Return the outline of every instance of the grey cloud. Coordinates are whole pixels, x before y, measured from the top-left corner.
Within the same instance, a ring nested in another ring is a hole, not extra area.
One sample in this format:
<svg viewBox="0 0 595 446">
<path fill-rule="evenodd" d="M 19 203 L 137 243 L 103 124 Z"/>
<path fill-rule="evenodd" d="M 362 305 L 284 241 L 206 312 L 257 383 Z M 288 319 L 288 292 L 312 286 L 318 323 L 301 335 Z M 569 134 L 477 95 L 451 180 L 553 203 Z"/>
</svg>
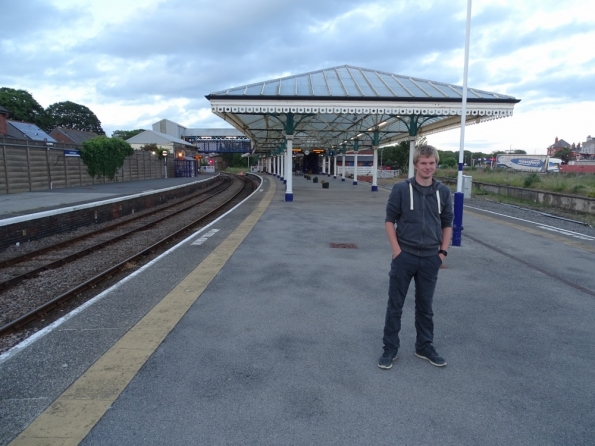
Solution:
<svg viewBox="0 0 595 446">
<path fill-rule="evenodd" d="M 242 1 L 227 1 L 214 4 L 206 0 L 196 2 L 190 7 L 180 0 L 164 4 L 152 15 L 144 15 L 125 27 L 113 26 L 99 39 L 87 43 L 81 48 L 96 52 L 105 52 L 135 59 L 176 52 L 181 56 L 194 56 L 198 54 L 204 57 L 239 57 L 254 47 L 268 46 L 281 38 L 301 38 L 304 26 L 312 21 L 314 17 L 324 20 L 333 17 L 356 1 L 334 2 L 320 2 L 324 7 L 311 0 L 303 1 L 299 3 L 257 0 L 249 3 Z"/>
<path fill-rule="evenodd" d="M 355 1 L 323 1 L 307 0 L 302 2 L 254 1 L 248 5 L 242 1 L 227 1 L 215 6 L 206 0 L 189 7 L 181 0 L 163 4 L 152 14 L 140 14 L 126 26 L 113 26 L 97 38 L 83 43 L 79 47 L 62 54 L 38 54 L 34 61 L 14 63 L 11 76 L 35 76 L 41 66 L 55 70 L 52 82 L 71 82 L 77 78 L 101 78 L 105 76 L 96 65 L 98 58 L 109 57 L 125 74 L 116 85 L 98 81 L 98 93 L 107 97 L 129 98 L 133 100 L 139 95 L 159 95 L 177 97 L 201 91 L 203 95 L 221 89 L 245 84 L 251 80 L 267 80 L 272 72 L 286 72 L 299 73 L 337 65 L 349 64 L 404 74 L 416 75 L 415 65 L 420 55 L 431 51 L 445 52 L 460 45 L 463 39 L 460 23 L 453 23 L 451 6 L 443 2 L 421 15 L 414 8 L 397 17 L 388 17 L 384 27 L 368 30 L 360 15 L 340 19 L 336 34 L 310 34 L 307 28 L 339 17 L 362 3 Z M 149 62 L 148 68 L 134 75 L 127 75 L 130 61 Z"/>
<path fill-rule="evenodd" d="M 17 40 L 23 42 L 29 41 L 47 31 L 61 27 L 66 27 L 79 22 L 90 17 L 81 8 L 75 7 L 69 10 L 64 10 L 57 8 L 46 1 L 40 0 L 29 0 L 27 1 L 9 1 L 1 8 L 2 18 L 2 34 L 0 41 L 6 42 L 12 40 Z"/>
<path fill-rule="evenodd" d="M 408 1 L 402 12 L 385 17 L 382 26 L 369 26 L 361 14 L 344 15 L 356 7 L 368 7 L 365 2 L 354 0 L 305 0 L 298 2 L 271 0 L 223 0 L 216 2 L 209 0 L 173 0 L 159 4 L 155 11 L 143 9 L 124 25 L 110 26 L 96 38 L 82 42 L 73 48 L 49 52 L 41 43 L 34 52 L 8 57 L 5 46 L 0 45 L 1 72 L 0 86 L 26 85 L 94 85 L 98 102 L 151 103 L 156 95 L 166 98 L 191 98 L 190 111 L 210 107 L 204 95 L 223 89 L 271 79 L 287 72 L 295 74 L 346 64 L 450 83 L 461 83 L 463 66 L 451 66 L 453 51 L 462 52 L 465 36 L 464 5 L 453 6 L 452 2 L 440 1 L 423 10 Z M 594 82 L 593 76 L 560 77 L 555 69 L 543 73 L 538 81 L 529 83 L 523 80 L 522 69 L 512 69 L 494 76 L 485 62 L 476 62 L 470 72 L 468 86 L 512 95 L 521 99 L 532 98 L 554 92 L 571 100 L 588 99 Z M 482 51 L 481 60 L 488 60 L 529 44 L 552 41 L 570 33 L 586 31 L 584 25 L 570 24 L 548 31 L 540 30 L 484 35 L 479 31 L 516 20 L 512 10 L 494 4 L 473 18 L 471 38 L 476 38 L 475 51 Z M 17 37 L 24 42 L 34 42 L 39 33 L 54 29 L 65 29 L 89 18 L 81 9 L 59 10 L 40 0 L 25 2 L 11 2 L 3 43 Z M 334 19 L 337 25 L 335 32 L 310 33 L 310 27 L 318 28 Z M 18 23 L 33 11 L 37 12 L 25 26 Z M 220 120 L 214 116 L 203 122 L 216 127 Z M 174 107 L 164 117 L 175 120 L 178 110 Z M 436 61 L 430 64 L 422 63 L 431 54 L 438 54 Z M 108 71 L 99 65 L 104 58 L 113 67 Z M 498 91 L 498 85 L 508 85 L 513 91 Z M 35 88 L 29 87 L 30 92 L 35 96 Z M 144 69 L 132 68 L 144 64 Z M 146 120 L 154 116 L 149 111 Z"/>
<path fill-rule="evenodd" d="M 557 41 L 567 36 L 579 33 L 584 33 L 592 31 L 592 24 L 569 23 L 552 29 L 536 29 L 531 31 L 520 29 L 516 29 L 505 34 L 499 35 L 497 39 L 494 39 L 487 44 L 485 50 L 484 57 L 496 57 L 509 54 L 518 49 L 532 46 L 545 44 Z"/>
</svg>

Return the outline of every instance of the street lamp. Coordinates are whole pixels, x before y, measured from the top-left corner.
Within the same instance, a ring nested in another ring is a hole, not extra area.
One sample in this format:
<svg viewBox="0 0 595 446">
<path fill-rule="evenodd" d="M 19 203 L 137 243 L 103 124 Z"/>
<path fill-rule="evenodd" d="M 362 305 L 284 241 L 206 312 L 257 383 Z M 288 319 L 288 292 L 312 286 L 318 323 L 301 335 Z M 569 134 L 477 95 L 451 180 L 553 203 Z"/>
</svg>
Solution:
<svg viewBox="0 0 595 446">
<path fill-rule="evenodd" d="M 164 178 L 167 178 L 167 158 L 168 152 L 167 150 L 163 150 L 162 153 L 162 155 L 164 159 Z"/>
</svg>

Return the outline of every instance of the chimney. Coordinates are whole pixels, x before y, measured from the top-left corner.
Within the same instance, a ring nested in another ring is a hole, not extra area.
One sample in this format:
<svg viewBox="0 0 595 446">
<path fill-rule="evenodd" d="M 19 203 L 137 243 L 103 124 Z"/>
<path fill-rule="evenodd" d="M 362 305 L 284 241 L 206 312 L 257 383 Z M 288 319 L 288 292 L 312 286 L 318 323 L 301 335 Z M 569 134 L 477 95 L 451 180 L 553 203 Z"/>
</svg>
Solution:
<svg viewBox="0 0 595 446">
<path fill-rule="evenodd" d="M 0 135 L 5 135 L 8 133 L 7 128 L 7 126 L 8 110 L 7 110 L 1 106 L 0 107 Z"/>
<path fill-rule="evenodd" d="M 555 143 L 558 143 L 558 137 L 555 138 Z"/>
</svg>

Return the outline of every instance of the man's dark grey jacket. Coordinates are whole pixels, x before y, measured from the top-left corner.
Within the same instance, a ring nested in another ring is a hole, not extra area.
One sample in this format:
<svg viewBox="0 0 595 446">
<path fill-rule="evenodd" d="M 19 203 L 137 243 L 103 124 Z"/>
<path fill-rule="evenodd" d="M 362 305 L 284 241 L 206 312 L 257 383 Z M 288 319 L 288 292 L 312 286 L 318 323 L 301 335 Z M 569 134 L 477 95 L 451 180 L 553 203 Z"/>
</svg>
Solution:
<svg viewBox="0 0 595 446">
<path fill-rule="evenodd" d="M 424 188 L 418 185 L 414 178 L 394 184 L 387 204 L 385 221 L 396 223 L 396 231 L 399 244 L 403 251 L 419 256 L 426 257 L 438 254 L 442 240 L 442 229 L 446 227 L 452 227 L 453 217 L 453 204 L 451 190 L 445 185 L 434 178 L 431 186 Z"/>
</svg>

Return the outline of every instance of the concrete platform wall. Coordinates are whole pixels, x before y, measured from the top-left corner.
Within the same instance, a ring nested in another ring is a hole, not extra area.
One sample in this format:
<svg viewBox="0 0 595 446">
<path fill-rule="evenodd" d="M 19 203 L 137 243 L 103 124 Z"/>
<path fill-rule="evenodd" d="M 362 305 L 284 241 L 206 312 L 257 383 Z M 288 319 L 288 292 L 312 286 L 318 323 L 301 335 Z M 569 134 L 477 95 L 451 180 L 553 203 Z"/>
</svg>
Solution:
<svg viewBox="0 0 595 446">
<path fill-rule="evenodd" d="M 24 243 L 52 235 L 72 231 L 78 228 L 94 224 L 102 223 L 113 220 L 166 203 L 170 201 L 187 195 L 209 186 L 217 180 L 213 179 L 170 190 L 160 190 L 154 193 L 117 200 L 111 200 L 106 204 L 99 204 L 64 212 L 49 212 L 44 216 L 37 218 L 33 218 L 1 226 L 0 237 L 0 250 L 19 243 Z"/>
<path fill-rule="evenodd" d="M 556 208 L 590 214 L 595 214 L 595 199 L 591 198 L 572 195 L 514 187 L 477 182 L 473 182 L 473 188 L 496 194 L 515 197 Z"/>
</svg>

